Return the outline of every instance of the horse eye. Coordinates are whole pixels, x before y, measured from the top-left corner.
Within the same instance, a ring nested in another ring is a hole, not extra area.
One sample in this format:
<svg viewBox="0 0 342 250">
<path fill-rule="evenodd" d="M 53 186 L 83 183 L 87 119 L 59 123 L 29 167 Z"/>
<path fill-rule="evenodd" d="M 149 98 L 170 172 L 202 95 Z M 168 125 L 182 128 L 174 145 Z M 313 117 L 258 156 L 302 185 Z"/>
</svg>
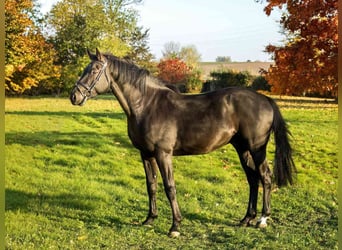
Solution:
<svg viewBox="0 0 342 250">
<path fill-rule="evenodd" d="M 97 74 L 99 72 L 100 68 L 101 67 L 97 65 L 93 67 L 91 71 L 91 74 Z"/>
<path fill-rule="evenodd" d="M 91 70 L 91 74 L 93 75 L 97 74 L 99 70 L 97 69 L 99 68 L 95 67 Z"/>
</svg>

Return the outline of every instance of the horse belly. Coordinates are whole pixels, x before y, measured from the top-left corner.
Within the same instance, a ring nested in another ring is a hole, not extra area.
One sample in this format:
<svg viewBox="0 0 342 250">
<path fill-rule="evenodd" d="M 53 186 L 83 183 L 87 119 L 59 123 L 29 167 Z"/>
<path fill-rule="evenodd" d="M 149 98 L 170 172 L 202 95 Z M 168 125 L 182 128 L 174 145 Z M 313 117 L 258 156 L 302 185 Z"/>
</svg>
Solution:
<svg viewBox="0 0 342 250">
<path fill-rule="evenodd" d="M 183 138 L 179 140 L 174 149 L 174 155 L 193 155 L 204 154 L 208 153 L 229 143 L 231 139 L 235 133 L 235 129 L 220 129 L 220 131 L 214 130 L 200 133 L 195 131 L 189 131 Z"/>
</svg>

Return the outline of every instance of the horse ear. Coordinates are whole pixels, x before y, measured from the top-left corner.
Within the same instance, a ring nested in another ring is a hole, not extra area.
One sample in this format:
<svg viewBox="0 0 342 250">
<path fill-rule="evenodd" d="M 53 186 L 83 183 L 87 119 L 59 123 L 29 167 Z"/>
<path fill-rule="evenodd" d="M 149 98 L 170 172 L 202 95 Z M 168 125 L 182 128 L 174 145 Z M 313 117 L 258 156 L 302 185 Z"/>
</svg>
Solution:
<svg viewBox="0 0 342 250">
<path fill-rule="evenodd" d="M 89 49 L 87 47 L 87 53 L 90 59 L 93 60 L 97 60 L 97 55 L 91 53 Z"/>
<path fill-rule="evenodd" d="M 104 59 L 102 54 L 101 53 L 98 49 L 97 47 L 96 49 L 96 56 L 98 61 L 103 61 L 103 59 Z"/>
<path fill-rule="evenodd" d="M 90 59 L 93 59 L 94 57 L 93 53 L 92 55 L 89 49 L 87 47 L 87 53 Z"/>
</svg>

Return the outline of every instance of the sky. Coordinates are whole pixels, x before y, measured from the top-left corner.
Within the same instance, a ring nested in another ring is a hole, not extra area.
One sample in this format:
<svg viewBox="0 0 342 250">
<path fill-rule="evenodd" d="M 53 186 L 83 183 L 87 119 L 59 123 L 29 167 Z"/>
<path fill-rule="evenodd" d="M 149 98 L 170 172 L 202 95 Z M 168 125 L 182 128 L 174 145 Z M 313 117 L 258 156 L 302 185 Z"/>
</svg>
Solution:
<svg viewBox="0 0 342 250">
<path fill-rule="evenodd" d="M 214 61 L 219 56 L 229 56 L 234 61 L 271 61 L 270 55 L 264 52 L 265 46 L 269 44 L 280 44 L 284 38 L 280 33 L 280 27 L 278 22 L 280 18 L 280 13 L 276 12 L 269 17 L 263 12 L 264 4 L 257 3 L 253 0 L 148 0 L 144 0 L 144 2 L 136 7 L 140 16 L 139 21 L 139 25 L 149 30 L 149 44 L 151 52 L 159 60 L 162 56 L 162 51 L 165 44 L 172 41 L 178 43 L 182 46 L 194 45 L 201 55 L 201 60 L 205 62 Z M 39 0 L 43 13 L 48 11 L 57 0 Z"/>
</svg>

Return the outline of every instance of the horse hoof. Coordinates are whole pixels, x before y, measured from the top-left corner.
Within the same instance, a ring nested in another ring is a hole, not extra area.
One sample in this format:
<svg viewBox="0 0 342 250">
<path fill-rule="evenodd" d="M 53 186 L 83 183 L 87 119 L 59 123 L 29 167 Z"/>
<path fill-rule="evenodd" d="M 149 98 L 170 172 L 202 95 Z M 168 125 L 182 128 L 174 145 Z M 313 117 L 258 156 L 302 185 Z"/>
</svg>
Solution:
<svg viewBox="0 0 342 250">
<path fill-rule="evenodd" d="M 247 227 L 248 225 L 248 223 L 242 222 L 241 221 L 238 225 L 238 226 L 243 227 Z"/>
<path fill-rule="evenodd" d="M 262 229 L 267 227 L 267 224 L 263 223 L 257 223 L 256 227 Z"/>
<path fill-rule="evenodd" d="M 249 227 L 255 225 L 255 221 L 254 218 L 246 218 L 242 220 L 241 220 L 239 224 L 239 226 L 244 227 Z"/>
<path fill-rule="evenodd" d="M 266 228 L 267 226 L 267 224 L 263 224 L 259 223 L 261 224 L 257 225 L 257 228 Z"/>
<path fill-rule="evenodd" d="M 267 221 L 268 217 L 261 217 L 257 222 L 256 227 L 259 228 L 266 228 L 267 226 Z"/>
<path fill-rule="evenodd" d="M 154 219 L 156 218 L 148 218 L 141 224 L 148 227 L 153 225 Z"/>
<path fill-rule="evenodd" d="M 169 233 L 169 237 L 172 238 L 178 238 L 180 236 L 180 232 L 176 231 L 172 231 Z"/>
</svg>

